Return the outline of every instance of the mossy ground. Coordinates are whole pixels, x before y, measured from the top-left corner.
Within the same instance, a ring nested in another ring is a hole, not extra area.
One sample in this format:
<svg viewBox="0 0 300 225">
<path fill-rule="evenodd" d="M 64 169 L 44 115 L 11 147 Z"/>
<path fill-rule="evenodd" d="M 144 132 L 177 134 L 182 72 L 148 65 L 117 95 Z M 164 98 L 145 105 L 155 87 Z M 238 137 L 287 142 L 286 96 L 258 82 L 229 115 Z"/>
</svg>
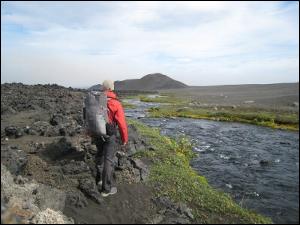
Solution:
<svg viewBox="0 0 300 225">
<path fill-rule="evenodd" d="M 252 124 L 274 128 L 286 129 L 291 130 L 299 130 L 299 115 L 296 113 L 276 112 L 253 109 L 252 110 L 238 109 L 224 109 L 216 111 L 212 108 L 202 108 L 198 107 L 196 108 L 172 106 L 165 106 L 157 108 L 150 108 L 150 116 L 155 117 L 181 117 L 199 119 L 206 119 L 222 121 L 227 121 L 247 123 Z"/>
<path fill-rule="evenodd" d="M 168 103 L 172 104 L 181 105 L 185 103 L 187 103 L 187 101 L 185 101 L 182 99 L 177 98 L 172 96 L 160 95 L 159 97 L 151 98 L 143 95 L 139 95 L 141 96 L 138 96 L 140 100 L 140 101 L 144 102 L 148 102 L 163 103 Z"/>
<path fill-rule="evenodd" d="M 136 106 L 127 102 L 123 100 L 121 100 L 121 105 L 122 103 L 123 108 L 128 109 L 135 109 L 136 107 Z"/>
<path fill-rule="evenodd" d="M 252 107 L 242 107 L 220 106 L 219 107 L 213 106 L 207 106 L 203 107 L 197 106 L 190 106 L 190 102 L 186 100 L 172 96 L 168 96 L 152 98 L 149 98 L 145 96 L 140 96 L 140 100 L 146 102 L 168 103 L 171 105 L 152 108 L 150 110 L 150 116 L 155 117 L 181 117 L 199 119 L 206 119 L 222 121 L 227 121 L 247 123 L 252 124 L 274 128 L 284 129 L 291 130 L 299 130 L 299 113 L 295 112 L 290 112 L 278 110 L 273 110 L 264 108 Z"/>
<path fill-rule="evenodd" d="M 191 159 L 194 155 L 191 144 L 188 139 L 183 137 L 176 141 L 170 138 L 161 135 L 158 129 L 148 127 L 134 120 L 128 119 L 128 123 L 134 125 L 142 136 L 144 136 L 155 150 L 137 153 L 134 157 L 146 157 L 153 161 L 149 180 L 149 184 L 155 187 L 157 196 L 169 196 L 173 201 L 183 202 L 192 208 L 195 219 L 194 223 L 272 223 L 271 219 L 267 218 L 249 210 L 243 208 L 233 201 L 229 195 L 214 189 L 209 185 L 205 177 L 198 175 L 191 167 L 189 163 Z"/>
</svg>

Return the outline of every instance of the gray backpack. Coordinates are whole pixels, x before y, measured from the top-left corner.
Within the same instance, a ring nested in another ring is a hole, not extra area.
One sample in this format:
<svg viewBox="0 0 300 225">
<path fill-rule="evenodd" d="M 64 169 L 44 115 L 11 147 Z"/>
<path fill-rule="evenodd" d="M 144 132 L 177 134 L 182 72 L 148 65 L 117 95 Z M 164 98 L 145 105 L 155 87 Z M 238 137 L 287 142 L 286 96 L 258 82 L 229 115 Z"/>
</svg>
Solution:
<svg viewBox="0 0 300 225">
<path fill-rule="evenodd" d="M 87 95 L 84 100 L 84 114 L 85 128 L 91 136 L 106 136 L 106 124 L 108 120 L 107 95 L 103 92 L 90 91 Z"/>
</svg>

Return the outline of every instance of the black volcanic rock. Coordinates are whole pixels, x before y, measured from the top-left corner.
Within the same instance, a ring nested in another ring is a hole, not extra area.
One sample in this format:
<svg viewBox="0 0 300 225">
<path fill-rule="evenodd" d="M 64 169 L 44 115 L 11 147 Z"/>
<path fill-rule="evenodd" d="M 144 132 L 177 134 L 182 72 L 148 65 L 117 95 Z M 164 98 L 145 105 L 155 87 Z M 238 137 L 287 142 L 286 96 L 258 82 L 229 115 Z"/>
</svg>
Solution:
<svg viewBox="0 0 300 225">
<path fill-rule="evenodd" d="M 5 128 L 5 134 L 8 136 L 15 136 L 17 132 L 17 128 L 13 126 L 9 126 Z"/>
<path fill-rule="evenodd" d="M 116 81 L 115 84 L 115 88 L 117 91 L 120 90 L 129 90 L 146 91 L 150 91 L 166 89 L 184 88 L 188 87 L 188 86 L 181 82 L 175 80 L 165 75 L 159 73 L 155 73 L 153 74 L 149 74 L 145 76 L 140 79 L 130 79 L 122 81 Z M 103 87 L 99 84 L 91 87 L 89 90 L 98 90 Z"/>
<path fill-rule="evenodd" d="M 55 84 L 51 85 L 26 85 L 19 83 L 6 83 L 1 85 L 1 115 L 6 115 L 15 114 L 24 111 L 40 110 L 44 110 L 47 112 L 58 113 L 62 113 L 67 114 L 71 112 L 77 112 L 81 110 L 82 106 L 82 97 L 84 96 L 84 92 L 73 89 L 66 88 Z"/>
<path fill-rule="evenodd" d="M 87 89 L 89 90 L 93 90 L 97 91 L 102 90 L 102 85 L 100 84 L 98 84 L 93 86 L 89 88 Z"/>
</svg>

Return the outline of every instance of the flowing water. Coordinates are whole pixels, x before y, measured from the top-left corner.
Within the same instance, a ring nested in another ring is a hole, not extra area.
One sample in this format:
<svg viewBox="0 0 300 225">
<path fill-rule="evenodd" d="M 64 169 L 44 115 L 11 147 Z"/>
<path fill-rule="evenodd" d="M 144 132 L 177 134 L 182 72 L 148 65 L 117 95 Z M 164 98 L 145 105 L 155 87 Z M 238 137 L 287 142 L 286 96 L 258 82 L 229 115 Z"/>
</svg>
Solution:
<svg viewBox="0 0 300 225">
<path fill-rule="evenodd" d="M 137 105 L 137 109 L 127 109 L 125 114 L 129 117 L 137 118 L 142 122 L 150 126 L 160 128 L 162 134 L 176 138 L 181 135 L 185 135 L 189 137 L 194 146 L 193 150 L 199 153 L 197 157 L 191 162 L 192 167 L 202 175 L 204 175 L 212 186 L 225 192 L 229 193 L 236 202 L 244 207 L 270 217 L 276 223 L 299 223 L 299 133 L 274 129 L 252 125 L 229 122 L 219 122 L 207 120 L 200 120 L 181 118 L 150 118 L 146 117 L 146 109 L 150 107 L 160 105 L 156 103 L 143 103 L 137 100 L 130 100 L 130 103 Z"/>
</svg>

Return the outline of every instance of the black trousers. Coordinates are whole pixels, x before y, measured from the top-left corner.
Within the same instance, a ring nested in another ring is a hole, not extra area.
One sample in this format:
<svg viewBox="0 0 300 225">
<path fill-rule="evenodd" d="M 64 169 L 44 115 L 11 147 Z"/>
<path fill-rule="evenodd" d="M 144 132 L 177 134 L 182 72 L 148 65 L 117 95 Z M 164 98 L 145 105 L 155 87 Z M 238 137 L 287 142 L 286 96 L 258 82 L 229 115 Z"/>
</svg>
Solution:
<svg viewBox="0 0 300 225">
<path fill-rule="evenodd" d="M 102 137 L 98 137 L 94 139 L 94 141 L 97 147 L 97 152 L 95 162 L 96 160 L 96 169 L 97 171 L 96 180 L 97 185 L 99 181 L 102 181 L 102 191 L 110 191 L 112 187 L 114 187 L 115 186 L 114 173 L 115 166 L 114 159 L 117 149 L 117 143 L 116 134 L 112 135 L 108 138 L 102 139 Z"/>
</svg>

